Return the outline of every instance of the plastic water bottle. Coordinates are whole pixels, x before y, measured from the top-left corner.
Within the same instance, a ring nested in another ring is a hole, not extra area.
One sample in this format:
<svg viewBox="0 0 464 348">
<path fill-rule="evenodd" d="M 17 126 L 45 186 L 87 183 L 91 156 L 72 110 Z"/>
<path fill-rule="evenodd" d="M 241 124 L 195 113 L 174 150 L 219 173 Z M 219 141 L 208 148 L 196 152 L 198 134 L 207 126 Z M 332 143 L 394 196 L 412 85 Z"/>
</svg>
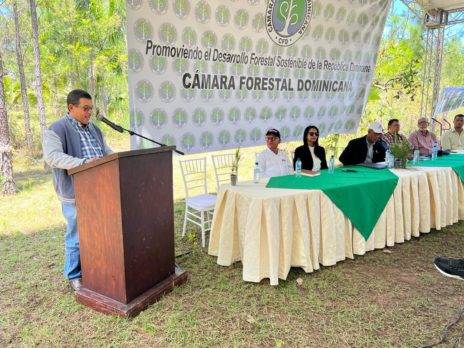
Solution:
<svg viewBox="0 0 464 348">
<path fill-rule="evenodd" d="M 394 157 L 390 150 L 391 149 L 388 149 L 385 156 L 388 168 L 393 168 L 394 166 Z"/>
<path fill-rule="evenodd" d="M 287 161 L 287 175 L 289 175 L 293 173 L 293 167 L 291 163 Z"/>
<path fill-rule="evenodd" d="M 328 168 L 330 174 L 333 174 L 334 173 L 335 161 L 334 156 L 332 155 L 329 161 Z"/>
<path fill-rule="evenodd" d="M 298 177 L 302 176 L 301 175 L 302 167 L 302 163 L 300 159 L 298 158 L 295 164 L 295 175 Z"/>
<path fill-rule="evenodd" d="M 253 182 L 256 184 L 258 184 L 260 180 L 260 168 L 257 160 L 255 163 L 253 175 Z"/>
<path fill-rule="evenodd" d="M 413 164 L 418 164 L 420 155 L 420 151 L 417 149 L 415 149 L 413 155 Z"/>
<path fill-rule="evenodd" d="M 432 148 L 432 160 L 435 160 L 437 158 L 438 150 L 438 146 L 437 142 L 434 142 L 434 144 Z"/>
<path fill-rule="evenodd" d="M 282 158 L 281 160 L 281 164 L 279 170 L 280 168 L 280 175 L 287 175 L 288 173 L 289 168 L 288 167 L 286 158 Z"/>
</svg>

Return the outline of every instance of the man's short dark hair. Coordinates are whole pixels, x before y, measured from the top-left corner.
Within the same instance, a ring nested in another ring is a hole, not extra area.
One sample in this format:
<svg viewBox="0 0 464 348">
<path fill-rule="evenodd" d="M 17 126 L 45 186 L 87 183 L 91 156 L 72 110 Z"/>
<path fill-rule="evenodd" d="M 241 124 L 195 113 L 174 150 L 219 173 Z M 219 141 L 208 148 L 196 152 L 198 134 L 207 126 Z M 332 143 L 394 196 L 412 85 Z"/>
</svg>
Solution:
<svg viewBox="0 0 464 348">
<path fill-rule="evenodd" d="M 88 99 L 92 99 L 91 95 L 87 92 L 83 90 L 79 89 L 75 89 L 70 92 L 67 97 L 67 105 L 71 104 L 76 105 L 78 105 L 81 98 Z"/>
<path fill-rule="evenodd" d="M 464 118 L 464 114 L 457 114 L 456 116 L 455 114 L 454 120 L 456 120 L 458 118 Z"/>
<path fill-rule="evenodd" d="M 393 123 L 398 122 L 399 122 L 399 119 L 390 119 L 388 122 L 388 126 L 391 126 Z"/>
</svg>

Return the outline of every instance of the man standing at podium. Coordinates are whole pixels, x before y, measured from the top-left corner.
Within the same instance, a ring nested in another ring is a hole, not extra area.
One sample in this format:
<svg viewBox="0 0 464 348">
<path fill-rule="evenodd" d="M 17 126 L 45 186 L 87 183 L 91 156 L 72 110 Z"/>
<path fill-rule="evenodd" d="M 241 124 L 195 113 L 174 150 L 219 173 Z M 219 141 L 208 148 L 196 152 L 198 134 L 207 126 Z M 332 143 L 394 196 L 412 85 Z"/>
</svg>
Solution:
<svg viewBox="0 0 464 348">
<path fill-rule="evenodd" d="M 92 98 L 89 93 L 82 90 L 72 90 L 67 97 L 67 113 L 60 119 L 52 124 L 43 134 L 43 145 L 44 161 L 52 168 L 54 187 L 62 205 L 62 211 L 67 223 L 65 238 L 65 257 L 64 274 L 75 291 L 81 287 L 81 277 L 80 258 L 73 179 L 67 174 L 67 170 L 95 160 L 112 152 L 106 144 L 101 130 L 89 121 L 93 110 Z"/>
</svg>

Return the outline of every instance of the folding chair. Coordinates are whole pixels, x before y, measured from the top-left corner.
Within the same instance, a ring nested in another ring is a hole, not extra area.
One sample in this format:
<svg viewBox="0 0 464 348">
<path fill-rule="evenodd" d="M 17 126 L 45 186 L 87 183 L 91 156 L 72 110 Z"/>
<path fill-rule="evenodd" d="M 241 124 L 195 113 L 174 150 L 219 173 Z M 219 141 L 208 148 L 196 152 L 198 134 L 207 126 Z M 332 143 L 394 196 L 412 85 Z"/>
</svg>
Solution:
<svg viewBox="0 0 464 348">
<path fill-rule="evenodd" d="M 215 175 L 217 188 L 217 191 L 219 191 L 219 188 L 222 183 L 230 183 L 230 176 L 235 156 L 234 154 L 224 154 L 222 155 L 212 155 L 212 158 Z"/>
<path fill-rule="evenodd" d="M 182 237 L 185 236 L 187 223 L 189 221 L 201 228 L 202 247 L 205 247 L 205 237 L 206 231 L 211 231 L 211 223 L 216 200 L 216 196 L 207 193 L 206 166 L 206 158 L 180 161 L 182 175 L 186 194 L 185 205 L 185 213 L 182 233 Z"/>
</svg>

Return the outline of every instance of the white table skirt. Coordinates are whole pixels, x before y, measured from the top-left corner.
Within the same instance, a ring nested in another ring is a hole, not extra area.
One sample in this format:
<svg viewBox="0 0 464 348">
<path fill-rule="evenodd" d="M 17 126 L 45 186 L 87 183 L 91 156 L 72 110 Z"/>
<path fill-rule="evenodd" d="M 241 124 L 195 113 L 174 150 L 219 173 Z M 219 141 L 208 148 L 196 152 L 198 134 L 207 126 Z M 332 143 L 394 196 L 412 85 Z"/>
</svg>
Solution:
<svg viewBox="0 0 464 348">
<path fill-rule="evenodd" d="M 399 178 L 398 184 L 391 198 L 387 204 L 367 242 L 345 216 L 321 190 L 266 189 L 264 184 L 240 183 L 236 186 L 224 185 L 219 189 L 213 220 L 208 253 L 217 257 L 217 264 L 229 267 L 234 262 L 241 261 L 243 266 L 243 277 L 245 281 L 258 282 L 269 277 L 271 285 L 277 285 L 279 278 L 285 280 L 291 267 L 300 267 L 306 272 L 313 272 L 322 266 L 331 266 L 345 259 L 364 254 L 368 251 L 394 245 L 429 232 L 433 228 L 439 230 L 464 218 L 464 187 L 461 181 L 451 168 L 420 168 L 393 171 Z"/>
</svg>

